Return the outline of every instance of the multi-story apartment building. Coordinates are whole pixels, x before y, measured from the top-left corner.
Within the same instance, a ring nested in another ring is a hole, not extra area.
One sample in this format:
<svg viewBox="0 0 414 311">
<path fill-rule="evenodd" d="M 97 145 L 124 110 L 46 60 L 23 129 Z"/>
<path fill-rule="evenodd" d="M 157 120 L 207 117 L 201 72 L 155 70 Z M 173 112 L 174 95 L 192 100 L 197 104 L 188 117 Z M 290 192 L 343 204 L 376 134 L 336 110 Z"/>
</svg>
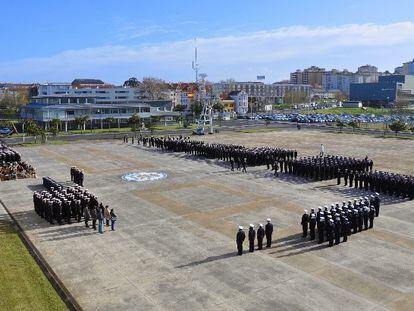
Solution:
<svg viewBox="0 0 414 311">
<path fill-rule="evenodd" d="M 265 84 L 261 82 L 240 82 L 230 81 L 228 82 L 221 82 L 212 85 L 212 90 L 213 96 L 218 96 L 222 94 L 229 94 L 234 91 L 243 91 L 247 94 L 249 103 L 254 103 L 254 108 L 252 109 L 256 111 L 263 110 L 265 105 L 281 103 L 287 92 L 299 92 L 304 93 L 308 96 L 310 96 L 311 85 L 281 83 Z"/>
<path fill-rule="evenodd" d="M 360 75 L 362 78 L 362 83 L 374 83 L 378 82 L 378 77 L 379 79 L 380 74 L 377 67 L 370 65 L 359 66 L 357 73 L 356 71 L 356 75 Z"/>
<path fill-rule="evenodd" d="M 234 101 L 234 109 L 237 114 L 242 115 L 248 113 L 249 105 L 248 99 L 248 95 L 245 91 L 241 90 L 243 91 L 233 91 L 228 94 L 230 98 Z"/>
<path fill-rule="evenodd" d="M 414 75 L 414 58 L 413 61 L 408 62 L 404 63 L 403 64 L 402 74 L 405 75 Z"/>
<path fill-rule="evenodd" d="M 298 70 L 290 74 L 290 83 L 295 84 L 307 84 L 316 86 L 321 85 L 322 85 L 322 77 L 324 72 L 325 74 L 325 68 L 321 68 L 314 66 L 312 66 L 308 68 L 303 70 Z"/>
<path fill-rule="evenodd" d="M 322 77 L 322 85 L 325 90 L 329 91 L 334 90 L 338 90 L 344 93 L 349 94 L 350 90 L 350 84 L 355 83 L 363 83 L 363 79 L 362 75 L 353 73 L 347 70 L 339 71 L 335 69 L 324 73 Z"/>
</svg>

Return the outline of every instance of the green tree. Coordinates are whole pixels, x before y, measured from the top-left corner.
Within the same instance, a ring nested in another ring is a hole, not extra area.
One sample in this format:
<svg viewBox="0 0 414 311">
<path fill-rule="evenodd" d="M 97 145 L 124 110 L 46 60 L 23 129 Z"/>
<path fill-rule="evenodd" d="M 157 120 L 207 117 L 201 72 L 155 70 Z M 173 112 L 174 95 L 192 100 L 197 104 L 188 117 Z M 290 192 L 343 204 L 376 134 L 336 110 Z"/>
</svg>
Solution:
<svg viewBox="0 0 414 311">
<path fill-rule="evenodd" d="M 203 107 L 202 109 L 202 104 L 199 102 L 195 102 L 191 104 L 190 108 L 194 115 L 197 117 L 201 114 Z"/>
<path fill-rule="evenodd" d="M 178 112 L 184 112 L 185 108 L 185 106 L 180 104 L 176 105 L 173 109 L 173 111 Z"/>
<path fill-rule="evenodd" d="M 83 131 L 85 128 L 86 123 L 89 118 L 89 116 L 83 116 L 81 117 L 76 117 L 74 121 L 74 122 L 78 129 L 80 128 Z"/>
<path fill-rule="evenodd" d="M 59 127 L 61 123 L 62 122 L 58 119 L 52 119 L 50 123 L 50 131 L 52 134 L 52 135 L 56 136 L 59 132 Z"/>
<path fill-rule="evenodd" d="M 337 118 L 335 123 L 338 128 L 339 126 L 340 132 L 342 132 L 342 128 L 345 127 L 346 127 L 346 125 L 342 120 L 338 119 Z"/>
<path fill-rule="evenodd" d="M 136 77 L 132 77 L 130 78 L 124 82 L 123 86 L 134 87 L 138 87 L 140 83 Z"/>
<path fill-rule="evenodd" d="M 103 121 L 108 124 L 108 128 L 111 129 L 112 122 L 113 123 L 116 121 L 115 118 L 111 117 L 108 117 L 103 120 Z"/>
<path fill-rule="evenodd" d="M 353 133 L 355 132 L 353 131 L 357 128 L 359 128 L 359 126 L 358 122 L 354 121 L 352 121 L 348 123 L 348 126 L 352 128 Z"/>
<path fill-rule="evenodd" d="M 178 119 L 176 119 L 178 124 L 182 126 L 185 119 L 184 120 L 184 116 L 181 115 L 176 118 Z"/>
<path fill-rule="evenodd" d="M 398 120 L 389 125 L 389 128 L 396 133 L 396 136 L 398 136 L 398 132 L 400 132 L 406 130 L 406 124 Z"/>
<path fill-rule="evenodd" d="M 30 135 L 35 136 L 39 136 L 43 135 L 44 131 L 43 128 L 38 125 L 34 120 L 29 119 L 25 121 L 25 126 L 26 132 Z"/>
<path fill-rule="evenodd" d="M 128 120 L 128 122 L 131 126 L 131 131 L 137 131 L 137 128 L 138 130 L 140 126 L 141 118 L 138 114 L 133 114 Z"/>
<path fill-rule="evenodd" d="M 218 102 L 214 104 L 212 108 L 217 111 L 222 112 L 224 108 L 224 105 L 220 102 Z"/>
</svg>

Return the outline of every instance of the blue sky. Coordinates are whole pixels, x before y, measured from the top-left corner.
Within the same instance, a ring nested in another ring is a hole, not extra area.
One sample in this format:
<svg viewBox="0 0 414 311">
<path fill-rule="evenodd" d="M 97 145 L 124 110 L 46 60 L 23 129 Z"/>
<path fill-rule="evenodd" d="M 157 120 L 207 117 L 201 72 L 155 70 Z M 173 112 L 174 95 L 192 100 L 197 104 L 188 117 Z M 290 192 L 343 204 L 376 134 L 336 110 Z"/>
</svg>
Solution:
<svg viewBox="0 0 414 311">
<path fill-rule="evenodd" d="M 201 72 L 207 72 L 209 80 L 216 81 L 228 78 L 239 80 L 254 80 L 257 75 L 265 74 L 269 83 L 290 77 L 289 72 L 312 65 L 317 65 L 322 67 L 354 70 L 360 65 L 369 63 L 378 66 L 380 70 L 392 70 L 403 62 L 414 58 L 414 1 L 355 0 L 339 1 L 304 0 L 298 1 L 168 1 L 49 1 L 40 1 L 4 1 L 1 6 L 0 31 L 1 44 L 0 53 L 0 81 L 30 82 L 69 81 L 77 77 L 100 78 L 108 82 L 121 83 L 129 77 L 155 76 L 170 81 L 186 81 L 194 79 L 191 64 L 193 49 L 193 38 L 198 37 Z"/>
</svg>

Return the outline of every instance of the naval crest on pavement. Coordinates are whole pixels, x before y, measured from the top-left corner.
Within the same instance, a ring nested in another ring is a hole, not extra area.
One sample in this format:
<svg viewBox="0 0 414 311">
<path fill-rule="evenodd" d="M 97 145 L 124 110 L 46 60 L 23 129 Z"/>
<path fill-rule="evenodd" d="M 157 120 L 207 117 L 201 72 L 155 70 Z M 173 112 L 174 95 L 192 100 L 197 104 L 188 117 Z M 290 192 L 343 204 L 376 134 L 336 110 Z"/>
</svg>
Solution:
<svg viewBox="0 0 414 311">
<path fill-rule="evenodd" d="M 122 176 L 122 180 L 130 182 L 143 182 L 161 180 L 166 178 L 167 174 L 163 172 L 131 172 L 133 173 L 128 173 Z"/>
</svg>

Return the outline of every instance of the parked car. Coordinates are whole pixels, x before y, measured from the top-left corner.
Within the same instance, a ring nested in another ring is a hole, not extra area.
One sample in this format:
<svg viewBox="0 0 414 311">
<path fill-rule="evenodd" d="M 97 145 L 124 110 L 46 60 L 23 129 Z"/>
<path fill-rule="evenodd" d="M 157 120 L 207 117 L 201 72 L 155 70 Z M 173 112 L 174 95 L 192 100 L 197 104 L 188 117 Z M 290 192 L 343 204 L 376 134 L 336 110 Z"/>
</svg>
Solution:
<svg viewBox="0 0 414 311">
<path fill-rule="evenodd" d="M 0 131 L 0 135 L 11 135 L 13 132 L 14 131 L 8 128 L 1 128 Z"/>
</svg>

